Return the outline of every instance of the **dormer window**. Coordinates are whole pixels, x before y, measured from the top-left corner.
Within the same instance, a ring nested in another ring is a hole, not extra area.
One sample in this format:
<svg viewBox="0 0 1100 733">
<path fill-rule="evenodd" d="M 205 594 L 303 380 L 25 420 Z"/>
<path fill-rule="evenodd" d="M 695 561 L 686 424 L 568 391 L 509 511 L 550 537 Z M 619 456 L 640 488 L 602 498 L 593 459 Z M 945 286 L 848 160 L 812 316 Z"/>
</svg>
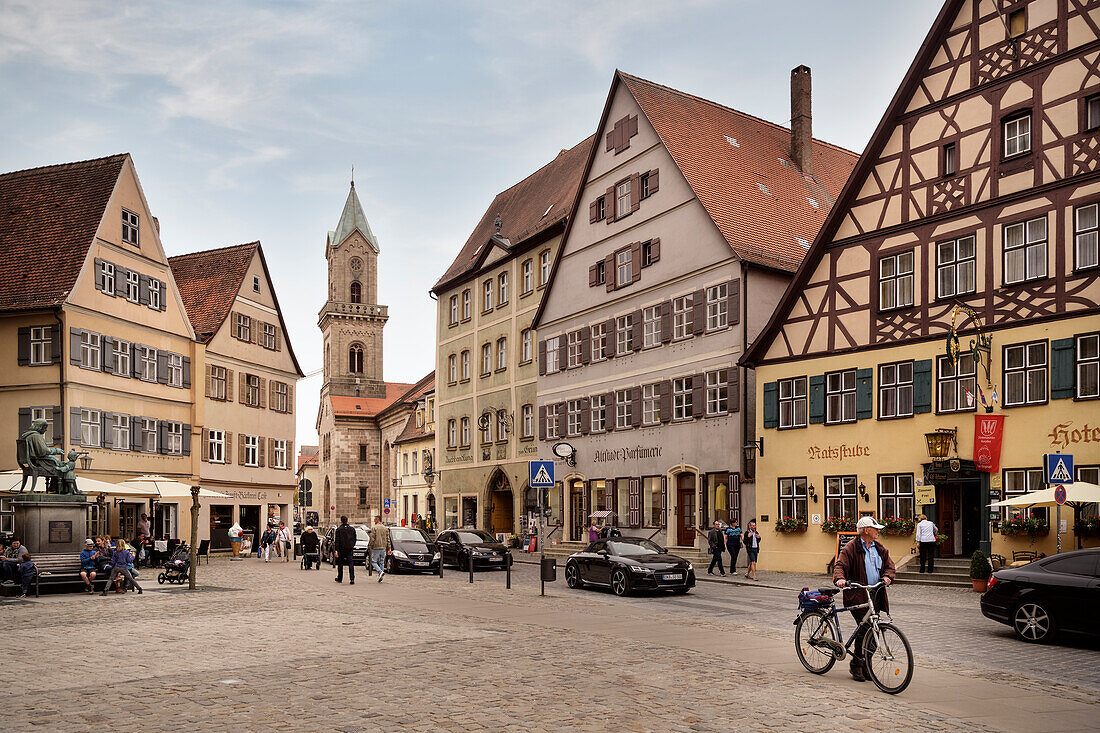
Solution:
<svg viewBox="0 0 1100 733">
<path fill-rule="evenodd" d="M 139 216 L 135 213 L 122 208 L 122 232 L 121 236 L 123 243 L 129 244 L 135 246 L 139 246 Z"/>
</svg>

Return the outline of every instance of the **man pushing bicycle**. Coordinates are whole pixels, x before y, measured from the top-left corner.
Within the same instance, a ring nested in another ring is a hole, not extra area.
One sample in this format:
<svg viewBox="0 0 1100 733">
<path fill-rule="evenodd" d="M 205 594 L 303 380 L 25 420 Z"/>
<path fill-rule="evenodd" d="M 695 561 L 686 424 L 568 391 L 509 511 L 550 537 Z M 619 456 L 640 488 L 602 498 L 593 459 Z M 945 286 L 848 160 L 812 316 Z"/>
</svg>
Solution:
<svg viewBox="0 0 1100 733">
<path fill-rule="evenodd" d="M 833 579 L 836 587 L 845 588 L 849 581 L 867 586 L 873 586 L 882 580 L 887 587 L 895 580 L 895 567 L 886 547 L 876 540 L 882 527 L 872 516 L 862 516 L 855 525 L 860 535 L 848 542 L 841 550 L 834 567 Z M 855 651 L 850 660 L 850 673 L 858 682 L 867 680 L 863 664 L 864 657 L 863 648 L 867 627 L 862 627 L 856 640 Z M 865 603 L 868 590 L 844 589 L 843 599 L 845 607 Z M 889 610 L 885 585 L 874 592 L 874 604 L 876 609 Z M 851 611 L 858 624 L 868 612 L 868 608 L 858 608 Z"/>
</svg>

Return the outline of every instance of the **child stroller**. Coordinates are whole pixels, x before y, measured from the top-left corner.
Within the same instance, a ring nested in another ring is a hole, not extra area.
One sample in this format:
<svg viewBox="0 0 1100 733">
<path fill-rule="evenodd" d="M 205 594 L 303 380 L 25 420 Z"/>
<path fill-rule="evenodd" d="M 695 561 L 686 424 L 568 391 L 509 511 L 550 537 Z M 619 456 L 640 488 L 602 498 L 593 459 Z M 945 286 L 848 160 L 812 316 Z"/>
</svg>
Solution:
<svg viewBox="0 0 1100 733">
<path fill-rule="evenodd" d="M 181 584 L 188 580 L 190 561 L 190 549 L 186 543 L 181 543 L 172 553 L 171 557 L 163 564 L 163 571 L 158 574 L 157 580 L 159 584 L 170 583 Z"/>
</svg>

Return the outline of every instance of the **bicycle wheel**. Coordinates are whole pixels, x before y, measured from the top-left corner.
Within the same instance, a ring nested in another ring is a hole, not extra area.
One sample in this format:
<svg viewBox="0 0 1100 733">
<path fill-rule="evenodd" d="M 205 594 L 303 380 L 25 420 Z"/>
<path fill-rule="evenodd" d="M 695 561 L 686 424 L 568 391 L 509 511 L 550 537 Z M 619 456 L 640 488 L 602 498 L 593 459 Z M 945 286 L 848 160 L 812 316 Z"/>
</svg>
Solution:
<svg viewBox="0 0 1100 733">
<path fill-rule="evenodd" d="M 818 639 L 825 639 L 840 643 L 833 625 L 828 622 L 827 615 L 821 611 L 815 610 L 804 613 L 797 621 L 795 632 L 795 642 L 796 652 L 799 660 L 808 671 L 817 674 L 823 674 L 829 671 L 835 663 L 836 659 L 829 648 L 811 644 L 811 640 Z"/>
<path fill-rule="evenodd" d="M 864 642 L 864 656 L 865 668 L 870 678 L 884 693 L 895 694 L 902 692 L 909 684 L 912 678 L 914 666 L 913 656 L 909 642 L 898 628 L 888 623 L 879 623 L 877 636 L 871 628 L 866 634 Z"/>
</svg>

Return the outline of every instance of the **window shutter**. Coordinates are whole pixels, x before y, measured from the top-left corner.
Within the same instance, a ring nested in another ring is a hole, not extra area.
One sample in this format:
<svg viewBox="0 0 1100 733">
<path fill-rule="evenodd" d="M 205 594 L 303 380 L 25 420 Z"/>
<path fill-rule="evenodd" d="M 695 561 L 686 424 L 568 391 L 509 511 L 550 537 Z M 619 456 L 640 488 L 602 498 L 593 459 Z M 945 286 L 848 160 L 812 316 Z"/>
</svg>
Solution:
<svg viewBox="0 0 1100 733">
<path fill-rule="evenodd" d="M 556 405 L 558 431 L 558 435 L 561 436 L 566 433 L 567 419 L 567 403 L 563 401 Z"/>
<path fill-rule="evenodd" d="M 142 305 L 148 306 L 150 302 L 150 277 L 142 273 L 139 277 L 139 303 Z"/>
<path fill-rule="evenodd" d="M 641 242 L 636 242 L 631 244 L 630 248 L 631 254 L 632 274 L 631 283 L 636 282 L 640 280 L 642 267 L 641 250 Z"/>
<path fill-rule="evenodd" d="M 248 404 L 247 388 L 248 374 L 244 373 L 240 373 L 239 378 L 239 401 L 243 406 Z"/>
<path fill-rule="evenodd" d="M 28 431 L 29 431 L 32 420 L 32 412 L 30 407 L 22 407 L 18 409 L 18 430 L 20 438 Z"/>
<path fill-rule="evenodd" d="M 114 447 L 113 442 L 113 431 L 112 426 L 114 414 L 102 410 L 100 414 L 101 432 L 101 447 L 110 449 Z"/>
<path fill-rule="evenodd" d="M 209 462 L 209 431 L 205 427 L 202 428 L 200 437 L 201 443 L 201 452 L 200 450 L 201 461 L 205 462 Z"/>
<path fill-rule="evenodd" d="M 275 351 L 282 351 L 282 332 L 280 327 L 277 324 L 274 331 L 275 345 Z M 288 465 L 289 467 L 289 460 Z"/>
<path fill-rule="evenodd" d="M 101 371 L 111 373 L 116 371 L 117 360 L 116 347 L 116 340 L 111 337 L 104 336 L 101 340 Z"/>
<path fill-rule="evenodd" d="M 697 493 L 699 500 L 698 506 L 699 510 L 699 519 L 696 526 L 706 527 L 710 523 L 709 518 L 709 497 L 705 482 L 702 476 L 696 475 Z M 697 488 L 702 488 L 701 492 Z"/>
<path fill-rule="evenodd" d="M 667 476 L 662 475 L 660 478 L 661 491 L 660 489 L 660 525 L 663 529 L 667 524 L 668 491 Z"/>
<path fill-rule="evenodd" d="M 650 265 L 654 264 L 660 260 L 660 238 L 655 238 L 650 241 Z"/>
<path fill-rule="evenodd" d="M 538 373 L 540 376 L 546 374 L 547 366 L 546 352 L 547 348 L 546 341 L 544 340 L 539 342 L 538 347 Z"/>
<path fill-rule="evenodd" d="M 641 192 L 641 178 L 640 173 L 635 173 L 630 177 L 631 189 L 630 195 L 631 209 L 632 213 L 640 208 Z"/>
<path fill-rule="evenodd" d="M 617 204 L 615 196 L 615 186 L 613 185 L 606 190 L 605 197 L 605 217 L 608 224 L 609 224 L 616 220 L 616 208 Z"/>
<path fill-rule="evenodd" d="M 238 463 L 243 466 L 246 465 L 245 434 L 238 434 Z"/>
<path fill-rule="evenodd" d="M 52 426 L 53 432 L 51 445 L 61 445 L 63 442 L 63 418 L 62 411 L 60 406 L 53 406 L 51 411 L 52 415 Z"/>
<path fill-rule="evenodd" d="M 540 440 L 546 440 L 547 426 L 547 406 L 540 406 L 539 409 L 538 420 L 539 424 L 538 429 Z"/>
<path fill-rule="evenodd" d="M 868 368 L 857 370 L 857 419 L 866 419 L 874 417 L 873 400 L 873 369 Z"/>
<path fill-rule="evenodd" d="M 251 325 L 251 330 L 250 334 L 252 342 L 258 345 L 263 345 L 263 328 L 265 323 L 255 318 L 252 318 Z"/>
<path fill-rule="evenodd" d="M 1062 399 L 1073 398 L 1075 394 L 1074 375 L 1074 338 L 1069 338 L 1051 341 L 1051 386 L 1050 395 L 1051 399 Z"/>
<path fill-rule="evenodd" d="M 126 289 L 128 269 L 116 265 L 115 270 L 115 282 L 114 295 L 121 297 L 126 297 Z"/>
<path fill-rule="evenodd" d="M 98 258 L 94 258 L 95 288 L 100 291 L 104 291 L 105 285 L 104 260 Z"/>
<path fill-rule="evenodd" d="M 649 194 L 651 195 L 655 193 L 659 190 L 659 172 L 658 168 L 653 170 L 649 171 Z"/>
<path fill-rule="evenodd" d="M 226 387 L 225 389 L 226 401 L 230 402 L 234 402 L 234 372 L 230 369 L 226 369 L 226 378 L 225 383 Z"/>
<path fill-rule="evenodd" d="M 597 285 L 597 265 L 590 265 L 589 272 L 589 287 L 593 287 Z"/>
<path fill-rule="evenodd" d="M 157 370 L 157 381 L 161 384 L 168 384 L 168 352 L 158 351 L 156 356 Z"/>
<path fill-rule="evenodd" d="M 598 207 L 598 199 L 590 204 L 589 212 L 590 214 L 590 223 L 594 223 L 597 221 Z"/>
<path fill-rule="evenodd" d="M 706 326 L 706 293 L 705 289 L 700 289 L 695 291 L 693 295 L 692 332 L 695 335 L 699 335 L 705 332 Z"/>
<path fill-rule="evenodd" d="M 614 358 L 616 355 L 616 321 L 613 317 L 604 322 L 604 333 L 603 340 L 604 354 L 605 358 Z"/>
<path fill-rule="evenodd" d="M 186 423 L 182 425 L 182 454 L 189 457 L 191 452 L 192 432 L 192 426 Z"/>
<path fill-rule="evenodd" d="M 706 411 L 706 400 L 705 375 L 700 373 L 692 375 L 692 417 L 699 418 L 704 416 Z"/>
<path fill-rule="evenodd" d="M 914 361 L 913 369 L 914 391 L 913 401 L 915 414 L 927 413 L 931 411 L 932 399 L 932 359 Z"/>
<path fill-rule="evenodd" d="M 213 395 L 213 384 L 212 371 L 213 367 L 211 365 L 207 364 L 205 368 L 205 396 L 210 399 Z"/>
<path fill-rule="evenodd" d="M 160 420 L 157 424 L 157 430 L 158 436 L 157 445 L 159 453 L 164 454 L 168 452 L 168 421 Z"/>
<path fill-rule="evenodd" d="M 579 330 L 580 338 L 581 364 L 585 365 L 589 364 L 591 357 L 591 332 L 588 327 L 584 327 Z"/>
<path fill-rule="evenodd" d="M 642 391 L 641 387 L 633 387 L 631 390 L 631 427 L 637 427 L 641 424 L 642 412 Z"/>
<path fill-rule="evenodd" d="M 607 292 L 613 291 L 616 287 L 616 278 L 617 276 L 615 268 L 614 254 L 608 254 L 604 260 L 605 284 L 605 288 Z"/>
<path fill-rule="evenodd" d="M 225 431 L 225 434 L 223 451 L 225 458 L 226 464 L 231 465 L 234 463 L 233 453 L 233 433 L 230 431 Z"/>
<path fill-rule="evenodd" d="M 266 397 L 267 385 L 268 379 L 260 378 L 259 398 L 260 402 L 259 407 L 263 408 L 267 407 Z"/>
<path fill-rule="evenodd" d="M 231 333 L 233 337 L 239 340 L 239 327 L 240 317 L 238 313 L 234 311 L 231 311 L 230 316 L 231 329 L 232 329 Z"/>
<path fill-rule="evenodd" d="M 590 399 L 586 397 L 580 400 L 580 434 L 585 435 L 589 434 L 591 425 L 590 412 Z"/>
<path fill-rule="evenodd" d="M 19 366 L 28 366 L 30 363 L 30 337 L 31 331 L 30 327 L 20 327 L 18 330 L 18 345 L 17 362 Z"/>
<path fill-rule="evenodd" d="M 142 373 L 139 358 L 143 347 L 138 344 L 131 344 L 130 348 L 131 350 L 131 375 L 135 378 L 140 378 Z"/>
<path fill-rule="evenodd" d="M 739 279 L 734 279 L 729 282 L 727 301 L 728 323 L 732 325 L 739 323 L 740 315 L 740 304 Z"/>
<path fill-rule="evenodd" d="M 294 383 L 287 383 L 287 404 L 285 412 L 288 414 L 294 414 Z M 287 466 L 290 467 L 291 463 L 288 455 Z M 288 442 L 288 451 L 290 450 L 290 446 Z"/>
<path fill-rule="evenodd" d="M 61 328 L 59 324 L 55 324 L 50 326 L 51 350 L 51 363 L 60 364 L 62 356 L 61 341 Z"/>
<path fill-rule="evenodd" d="M 729 369 L 728 398 L 728 412 L 738 412 L 740 405 L 740 375 L 741 369 L 735 365 Z"/>
<path fill-rule="evenodd" d="M 671 420 L 672 412 L 672 384 L 669 379 L 659 383 L 659 396 L 660 422 L 667 423 Z"/>
<path fill-rule="evenodd" d="M 183 387 L 188 389 L 192 386 L 191 373 L 191 359 L 188 357 L 183 357 L 182 361 L 183 371 Z"/>
<path fill-rule="evenodd" d="M 275 389 L 277 382 L 276 380 L 270 380 L 268 384 L 268 403 L 274 411 L 276 404 L 275 393 Z"/>
<path fill-rule="evenodd" d="M 604 407 L 602 408 L 605 430 L 612 431 L 615 429 L 615 395 L 614 391 L 604 394 Z"/>
<path fill-rule="evenodd" d="M 70 410 L 70 441 L 72 445 L 77 446 L 81 445 L 82 430 L 81 429 L 81 409 L 78 407 L 72 407 Z"/>
<path fill-rule="evenodd" d="M 70 330 L 70 363 L 76 365 L 81 365 L 81 330 L 75 328 Z"/>
<path fill-rule="evenodd" d="M 607 479 L 604 483 L 604 506 L 605 510 L 613 512 L 613 516 L 617 518 L 618 513 L 615 504 L 615 487 L 616 481 L 613 479 Z"/>
<path fill-rule="evenodd" d="M 131 416 L 130 421 L 130 436 L 131 450 L 136 451 L 142 450 L 143 446 L 142 434 L 143 426 L 143 421 L 141 416 Z"/>
<path fill-rule="evenodd" d="M 616 131 L 613 129 L 606 134 L 606 152 L 610 152 L 616 149 Z"/>
<path fill-rule="evenodd" d="M 583 520 L 584 524 L 587 524 L 589 520 L 589 516 L 592 510 L 591 505 L 591 494 L 589 490 L 591 483 L 590 481 L 582 481 L 581 484 L 582 497 L 583 513 L 584 515 Z"/>
<path fill-rule="evenodd" d="M 641 526 L 641 497 L 640 492 L 641 480 L 637 478 L 630 478 L 628 481 L 628 524 L 630 527 L 637 528 Z"/>
<path fill-rule="evenodd" d="M 168 294 L 167 284 L 165 281 L 157 280 L 160 284 L 160 293 L 159 310 L 163 312 L 166 310 L 166 306 Z"/>
<path fill-rule="evenodd" d="M 768 382 L 763 385 L 763 425 L 765 429 L 778 427 L 778 382 Z"/>
<path fill-rule="evenodd" d="M 562 334 L 558 340 L 558 363 L 559 369 L 563 370 L 567 367 L 568 345 L 567 334 Z"/>
<path fill-rule="evenodd" d="M 672 338 L 673 329 L 672 324 L 671 301 L 666 301 L 660 304 L 660 339 L 662 343 L 669 343 Z"/>
<path fill-rule="evenodd" d="M 824 423 L 825 419 L 825 375 L 815 375 L 808 378 L 808 413 L 809 423 L 814 424 Z"/>
<path fill-rule="evenodd" d="M 267 441 L 268 445 L 267 450 L 267 454 L 271 467 L 275 468 L 275 438 L 268 438 Z"/>
</svg>

